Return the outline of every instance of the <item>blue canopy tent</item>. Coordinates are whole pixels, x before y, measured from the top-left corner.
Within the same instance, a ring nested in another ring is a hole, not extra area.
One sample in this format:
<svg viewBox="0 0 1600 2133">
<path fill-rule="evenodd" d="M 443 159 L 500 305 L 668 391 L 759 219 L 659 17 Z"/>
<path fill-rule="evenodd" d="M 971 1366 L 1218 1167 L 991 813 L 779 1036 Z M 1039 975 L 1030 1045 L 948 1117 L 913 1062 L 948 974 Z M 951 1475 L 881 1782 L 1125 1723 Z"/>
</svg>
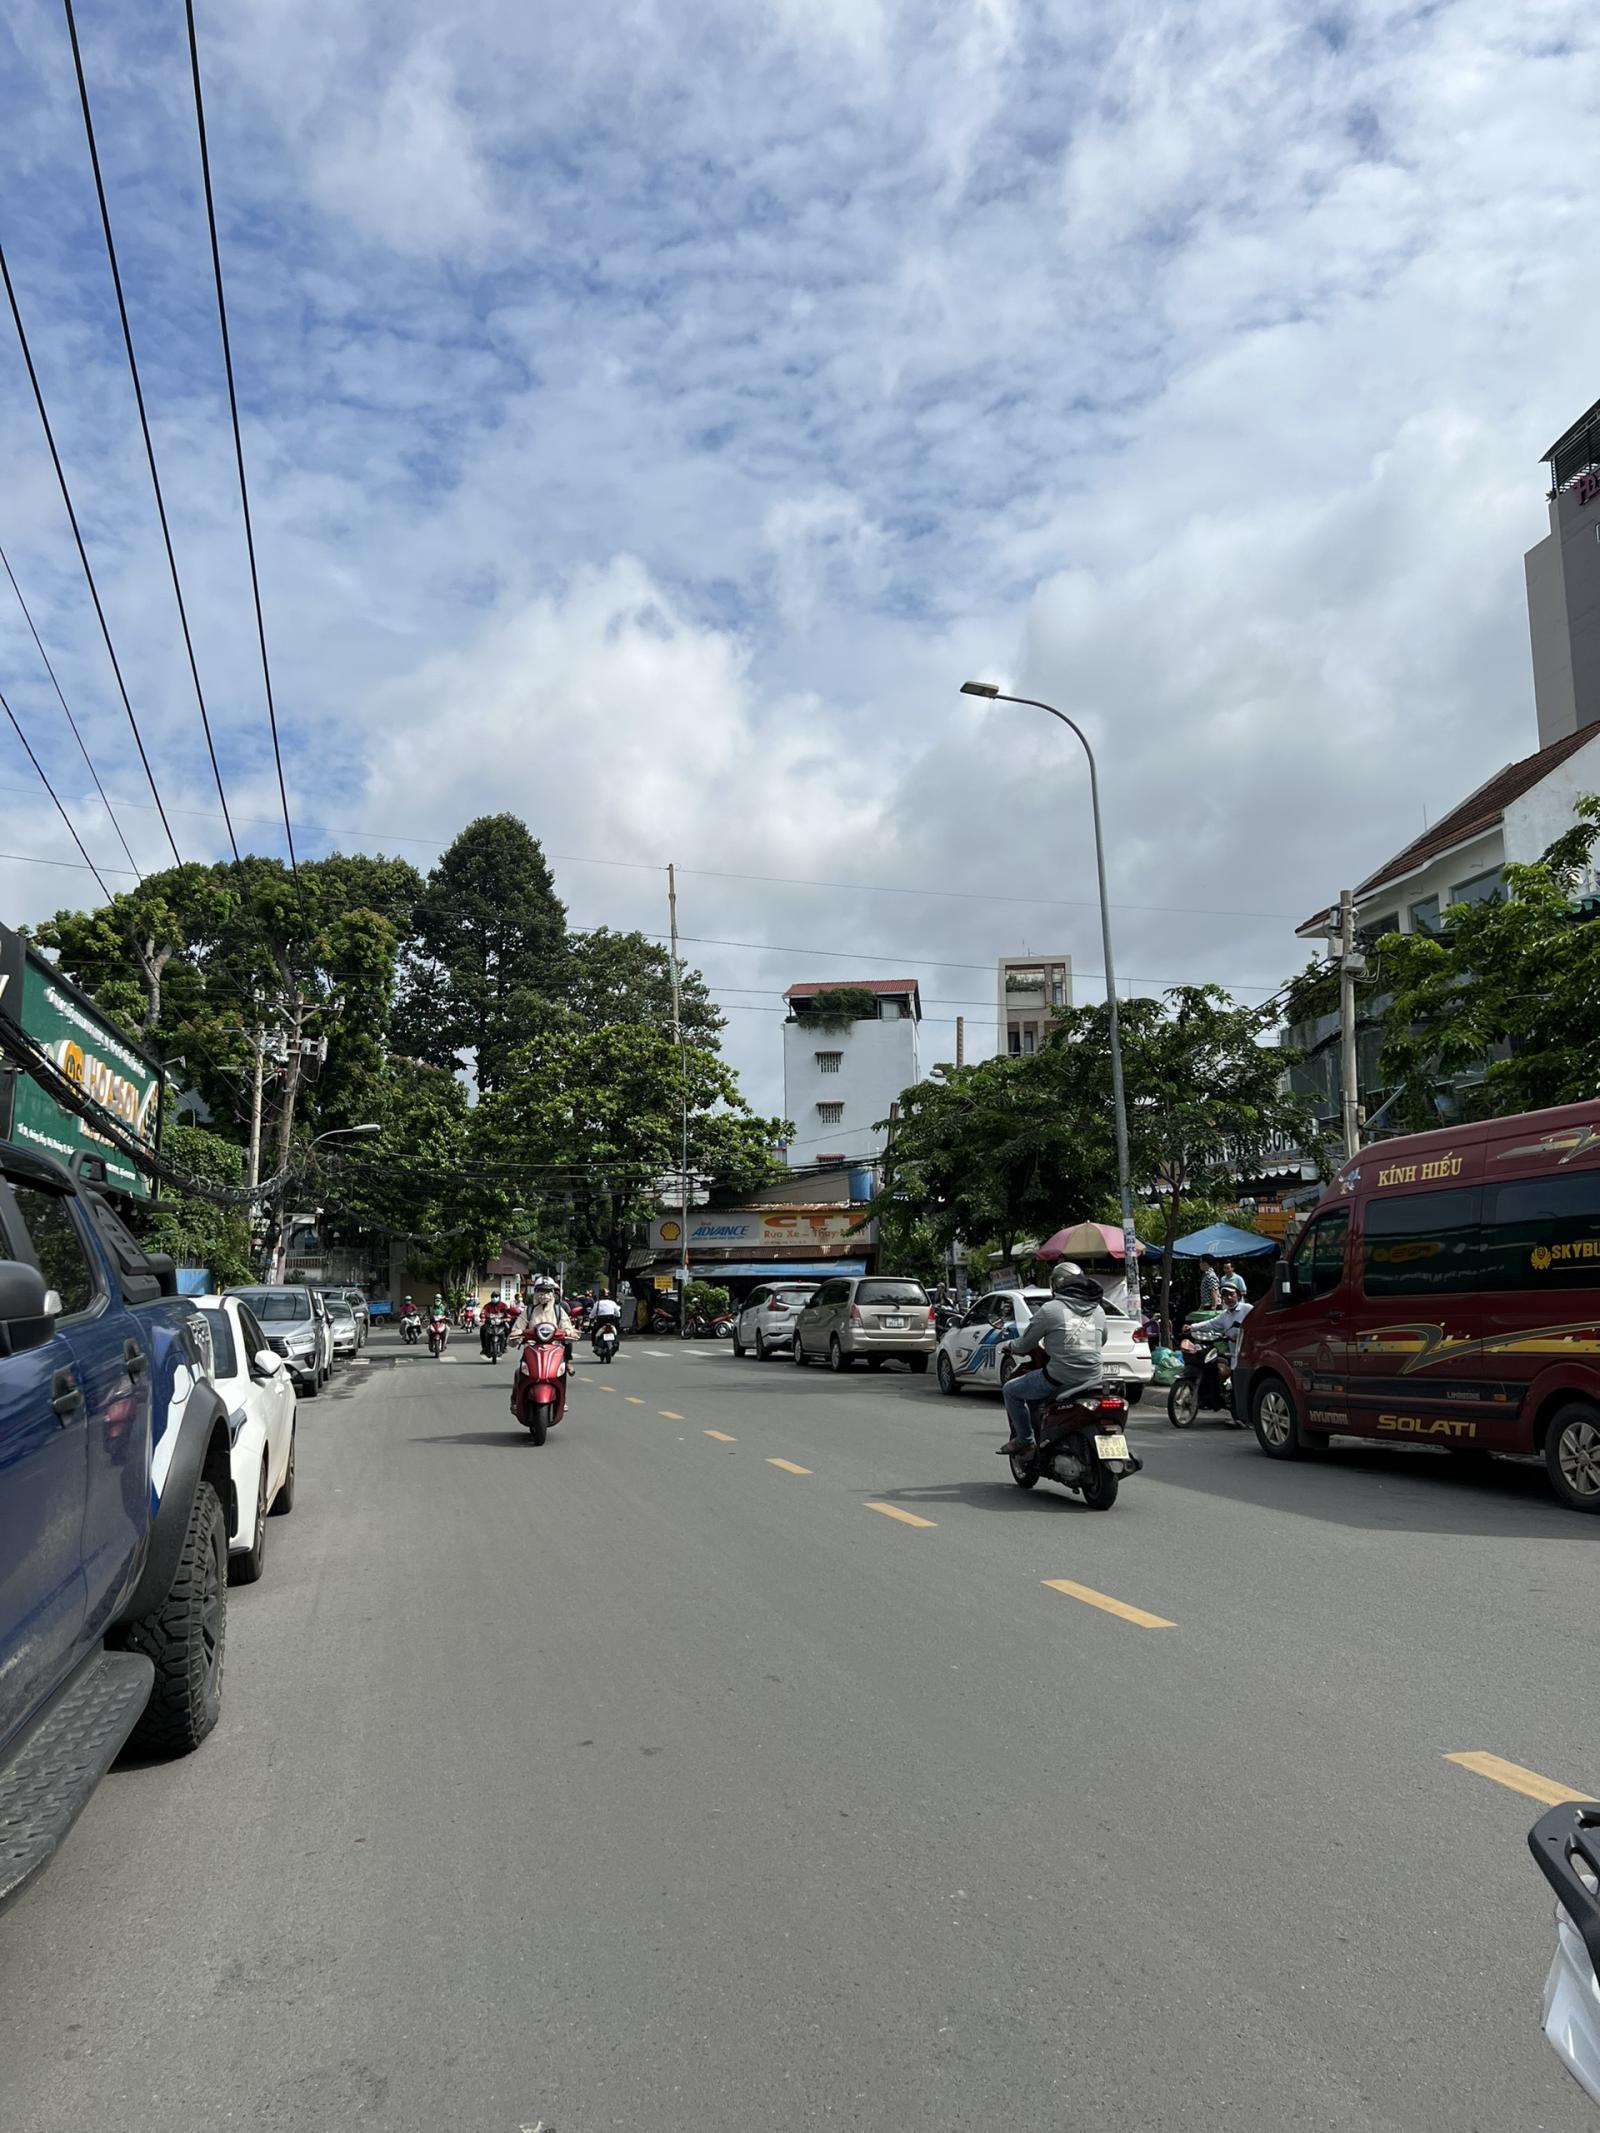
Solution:
<svg viewBox="0 0 1600 2133">
<path fill-rule="evenodd" d="M 1218 1260 L 1277 1254 L 1279 1247 L 1275 1240 L 1255 1233 L 1247 1232 L 1226 1223 L 1216 1223 L 1172 1242 L 1171 1251 L 1176 1259 L 1195 1259 L 1207 1254 Z"/>
</svg>

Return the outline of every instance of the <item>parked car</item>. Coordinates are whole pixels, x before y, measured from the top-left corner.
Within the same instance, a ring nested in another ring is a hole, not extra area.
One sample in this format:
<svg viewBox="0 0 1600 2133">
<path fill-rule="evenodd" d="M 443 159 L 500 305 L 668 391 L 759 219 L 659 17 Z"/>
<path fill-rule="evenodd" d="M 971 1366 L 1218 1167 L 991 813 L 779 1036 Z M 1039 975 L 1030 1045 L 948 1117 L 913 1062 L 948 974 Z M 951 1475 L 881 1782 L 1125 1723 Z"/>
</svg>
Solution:
<svg viewBox="0 0 1600 2133">
<path fill-rule="evenodd" d="M 198 1746 L 219 1718 L 226 1633 L 227 1537 L 234 1516 L 228 1409 L 207 1374 L 210 1355 L 196 1307 L 177 1295 L 173 1260 L 144 1252 L 107 1201 L 60 1164 L 26 1147 L 0 1142 L 0 1830 L 0 1905 L 15 1897 L 51 1859 L 101 1777 L 129 1738 L 143 1755 L 183 1754 Z"/>
<path fill-rule="evenodd" d="M 976 1299 L 938 1344 L 937 1375 L 941 1392 L 953 1395 L 969 1387 L 997 1390 L 1024 1362 L 1005 1353 L 1005 1344 L 1016 1337 L 1050 1293 L 1046 1287 L 995 1291 Z M 1141 1327 L 1117 1307 L 1106 1302 L 1107 1337 L 1102 1353 L 1104 1378 L 1135 1406 L 1153 1374 L 1153 1358 Z"/>
<path fill-rule="evenodd" d="M 784 1280 L 758 1286 L 741 1302 L 735 1315 L 732 1336 L 733 1353 L 740 1357 L 752 1350 L 758 1360 L 765 1361 L 775 1352 L 788 1352 L 792 1347 L 796 1317 L 817 1292 L 818 1284 L 813 1280 Z"/>
<path fill-rule="evenodd" d="M 247 1286 L 228 1291 L 246 1304 L 268 1337 L 270 1344 L 285 1356 L 297 1390 L 304 1396 L 315 1396 L 331 1373 L 333 1354 L 332 1333 L 325 1306 L 319 1311 L 314 1293 L 301 1285 Z"/>
<path fill-rule="evenodd" d="M 877 1369 L 887 1360 L 904 1360 L 913 1371 L 926 1372 L 936 1344 L 933 1308 L 924 1287 L 914 1279 L 889 1276 L 840 1277 L 827 1278 L 797 1315 L 791 1346 L 792 1360 L 800 1367 L 813 1359 L 826 1360 L 835 1371 L 848 1370 L 858 1358 Z"/>
<path fill-rule="evenodd" d="M 359 1326 L 351 1306 L 342 1293 L 330 1293 L 326 1299 L 335 1358 L 352 1357 L 358 1354 L 361 1345 Z"/>
<path fill-rule="evenodd" d="M 341 1299 L 349 1305 L 356 1322 L 358 1341 L 358 1348 L 365 1346 L 370 1333 L 371 1319 L 371 1308 L 363 1290 L 353 1286 L 326 1286 L 320 1291 L 330 1304 L 330 1311 L 334 1299 Z"/>
<path fill-rule="evenodd" d="M 285 1514 L 292 1508 L 295 1482 L 295 1389 L 287 1361 L 270 1347 L 266 1336 L 246 1304 L 239 1297 L 207 1294 L 193 1298 L 209 1334 L 212 1358 L 211 1380 L 227 1405 L 232 1436 L 231 1466 L 236 1502 L 229 1542 L 229 1577 L 233 1583 L 255 1582 L 263 1570 L 268 1514 Z"/>
<path fill-rule="evenodd" d="M 1600 1101 L 1537 1111 L 1382 1141 L 1340 1166 L 1289 1255 L 1277 1265 L 1273 1289 L 1245 1321 L 1234 1379 L 1236 1411 L 1253 1425 L 1262 1452 L 1288 1460 L 1324 1447 L 1334 1434 L 1427 1446 L 1459 1455 L 1542 1455 L 1553 1492 L 1569 1508 L 1600 1514 L 1600 1362 L 1594 1349 L 1600 1317 Z"/>
</svg>

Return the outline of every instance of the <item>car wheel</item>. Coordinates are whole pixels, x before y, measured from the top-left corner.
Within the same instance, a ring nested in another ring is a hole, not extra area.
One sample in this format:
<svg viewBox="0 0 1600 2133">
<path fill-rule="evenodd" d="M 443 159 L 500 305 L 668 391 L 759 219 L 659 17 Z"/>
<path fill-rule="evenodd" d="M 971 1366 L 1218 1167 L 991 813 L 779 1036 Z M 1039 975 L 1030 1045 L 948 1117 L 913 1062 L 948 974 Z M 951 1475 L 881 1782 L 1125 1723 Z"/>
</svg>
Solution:
<svg viewBox="0 0 1600 2133">
<path fill-rule="evenodd" d="M 736 1323 L 732 1332 L 731 1339 L 732 1352 L 735 1357 L 741 1359 L 746 1355 L 747 1351 L 739 1335 Z"/>
<path fill-rule="evenodd" d="M 227 1527 L 221 1503 L 211 1483 L 202 1481 L 196 1491 L 177 1567 L 167 1595 L 158 1609 L 128 1627 L 125 1640 L 130 1648 L 144 1652 L 155 1662 L 156 1674 L 149 1702 L 130 1738 L 134 1752 L 168 1757 L 192 1752 L 207 1737 L 219 1718 L 226 1635 Z"/>
<path fill-rule="evenodd" d="M 758 1327 L 754 1342 L 754 1353 L 758 1362 L 767 1362 L 769 1353 L 763 1334 Z"/>
<path fill-rule="evenodd" d="M 1558 1409 L 1549 1423 L 1545 1443 L 1545 1457 L 1550 1481 L 1555 1494 L 1568 1508 L 1600 1513 L 1600 1412 L 1583 1402 L 1572 1402 Z"/>
<path fill-rule="evenodd" d="M 268 1474 L 267 1463 L 264 1457 L 258 1478 L 251 1547 L 246 1551 L 229 1555 L 229 1583 L 246 1584 L 259 1580 L 263 1572 L 266 1533 Z"/>
<path fill-rule="evenodd" d="M 794 1337 L 792 1348 L 792 1361 L 796 1368 L 805 1368 L 808 1360 L 805 1353 L 800 1335 L 797 1333 Z"/>
<path fill-rule="evenodd" d="M 836 1373 L 846 1373 L 852 1366 L 854 1359 L 844 1356 L 838 1337 L 834 1336 L 830 1343 L 829 1354 L 829 1367 Z"/>
<path fill-rule="evenodd" d="M 1298 1458 L 1304 1449 L 1298 1418 L 1292 1394 L 1282 1380 L 1274 1376 L 1266 1376 L 1254 1391 L 1251 1404 L 1254 1427 L 1261 1449 L 1270 1458 L 1288 1460 Z"/>
<path fill-rule="evenodd" d="M 291 1440 L 283 1480 L 271 1507 L 271 1515 L 284 1516 L 291 1512 L 294 1504 L 296 1443 L 295 1434 L 291 1430 Z"/>
<path fill-rule="evenodd" d="M 962 1389 L 948 1354 L 942 1352 L 938 1355 L 936 1374 L 940 1391 L 947 1396 L 957 1396 Z"/>
<path fill-rule="evenodd" d="M 321 1388 L 320 1375 L 314 1371 L 302 1388 L 296 1387 L 301 1397 L 314 1398 L 319 1395 Z"/>
<path fill-rule="evenodd" d="M 929 1367 L 929 1356 L 925 1353 L 918 1353 L 906 1358 L 910 1370 L 916 1374 L 926 1374 Z"/>
</svg>

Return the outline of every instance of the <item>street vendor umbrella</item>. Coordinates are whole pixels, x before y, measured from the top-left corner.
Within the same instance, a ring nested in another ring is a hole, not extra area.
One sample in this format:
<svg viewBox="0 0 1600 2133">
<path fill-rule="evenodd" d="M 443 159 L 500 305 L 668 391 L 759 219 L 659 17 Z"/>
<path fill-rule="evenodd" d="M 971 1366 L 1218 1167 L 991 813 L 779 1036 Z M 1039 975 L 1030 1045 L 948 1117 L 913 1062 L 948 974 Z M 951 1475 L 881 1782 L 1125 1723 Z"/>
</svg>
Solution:
<svg viewBox="0 0 1600 2133">
<path fill-rule="evenodd" d="M 1062 1228 L 1040 1245 L 1034 1256 L 1040 1261 L 1051 1262 L 1065 1258 L 1075 1259 L 1112 1257 L 1120 1260 L 1123 1256 L 1123 1239 L 1120 1227 L 1084 1221 Z M 1140 1243 L 1136 1250 L 1142 1258 L 1146 1248 Z"/>
<path fill-rule="evenodd" d="M 1217 1259 L 1231 1259 L 1274 1254 L 1280 1249 L 1276 1241 L 1268 1237 L 1242 1230 L 1228 1223 L 1216 1223 L 1175 1241 L 1171 1247 L 1174 1257 L 1192 1259 L 1208 1254 Z"/>
</svg>

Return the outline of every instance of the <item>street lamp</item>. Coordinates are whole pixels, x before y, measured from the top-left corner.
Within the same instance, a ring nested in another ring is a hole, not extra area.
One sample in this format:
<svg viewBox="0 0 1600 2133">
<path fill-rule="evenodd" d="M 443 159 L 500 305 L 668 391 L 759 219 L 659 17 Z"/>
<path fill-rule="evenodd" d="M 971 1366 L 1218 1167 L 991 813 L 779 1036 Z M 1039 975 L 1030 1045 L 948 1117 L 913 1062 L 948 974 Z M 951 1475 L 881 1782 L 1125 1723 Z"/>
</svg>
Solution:
<svg viewBox="0 0 1600 2133">
<path fill-rule="evenodd" d="M 1120 1044 L 1119 1024 L 1096 760 L 1087 737 L 1074 720 L 1049 703 L 1003 693 L 996 684 L 969 680 L 962 685 L 961 694 L 1041 709 L 1064 724 L 1078 737 L 1088 761 L 1106 986 L 1115 1137 L 1124 1248 L 1124 1268 L 1131 1316 L 1138 1319 L 1139 1290 L 1127 1118 Z"/>
<path fill-rule="evenodd" d="M 313 1149 L 330 1139 L 344 1137 L 369 1137 L 381 1133 L 382 1127 L 379 1123 L 365 1122 L 348 1128 L 338 1129 L 330 1129 L 314 1137 L 310 1145 Z"/>
</svg>

